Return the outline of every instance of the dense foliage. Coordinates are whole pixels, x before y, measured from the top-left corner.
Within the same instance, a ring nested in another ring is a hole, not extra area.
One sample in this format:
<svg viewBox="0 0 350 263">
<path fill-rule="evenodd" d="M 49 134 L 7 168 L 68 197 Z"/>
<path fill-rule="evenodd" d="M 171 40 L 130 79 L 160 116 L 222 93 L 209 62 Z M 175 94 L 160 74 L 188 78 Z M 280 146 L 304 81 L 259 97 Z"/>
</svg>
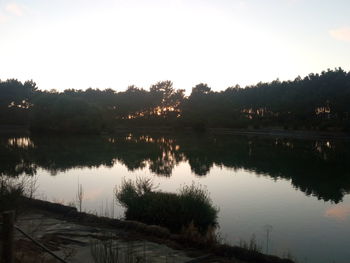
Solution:
<svg viewBox="0 0 350 263">
<path fill-rule="evenodd" d="M 85 91 L 70 89 L 60 92 L 54 90 L 48 91 L 40 91 L 32 80 L 22 83 L 13 79 L 0 82 L 0 125 L 20 125 L 30 127 L 32 131 L 50 132 L 95 133 L 114 130 L 118 127 L 129 126 L 146 126 L 161 125 L 181 127 L 193 127 L 199 130 L 203 130 L 207 127 L 254 128 L 267 127 L 282 127 L 286 129 L 345 130 L 350 130 L 350 121 L 349 117 L 350 107 L 350 72 L 339 69 L 324 71 L 320 74 L 310 74 L 303 78 L 298 77 L 292 81 L 282 81 L 276 80 L 269 83 L 260 83 L 242 88 L 237 85 L 215 93 L 208 85 L 201 83 L 192 88 L 190 96 L 186 97 L 183 89 L 175 90 L 171 81 L 162 81 L 153 85 L 147 90 L 133 86 L 128 87 L 127 91 L 117 92 L 111 89 L 103 90 L 89 88 Z"/>
<path fill-rule="evenodd" d="M 200 230 L 204 232 L 211 226 L 216 226 L 217 222 L 217 216 L 218 210 L 214 207 L 207 191 L 202 187 L 194 185 L 183 187 L 178 194 L 158 191 L 154 190 L 152 183 L 149 179 L 139 179 L 134 182 L 130 180 L 123 182 L 116 192 L 116 199 L 126 208 L 125 215 L 126 219 L 140 221 L 149 224 L 161 225 L 175 231 L 179 231 L 184 228 L 192 224 Z"/>
</svg>

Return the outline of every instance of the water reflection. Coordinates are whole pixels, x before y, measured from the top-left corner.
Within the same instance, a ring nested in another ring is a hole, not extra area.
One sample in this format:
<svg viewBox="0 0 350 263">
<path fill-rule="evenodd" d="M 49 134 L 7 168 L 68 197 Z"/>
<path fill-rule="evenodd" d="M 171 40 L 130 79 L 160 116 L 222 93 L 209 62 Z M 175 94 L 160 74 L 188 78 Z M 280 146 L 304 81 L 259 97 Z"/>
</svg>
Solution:
<svg viewBox="0 0 350 263">
<path fill-rule="evenodd" d="M 325 212 L 325 216 L 328 217 L 333 218 L 340 221 L 345 221 L 350 215 L 350 205 L 342 204 L 338 204 L 328 208 Z"/>
<path fill-rule="evenodd" d="M 122 136 L 104 137 L 21 137 L 1 138 L 0 143 L 0 175 L 6 175 L 17 176 L 21 174 L 34 175 L 39 167 L 49 171 L 53 175 L 75 168 L 111 167 L 117 162 L 121 163 L 127 167 L 129 171 L 148 168 L 151 172 L 160 176 L 170 177 L 175 166 L 182 162 L 188 162 L 192 172 L 198 176 L 206 176 L 214 166 L 252 171 L 259 175 L 268 176 L 276 179 L 283 178 L 291 181 L 294 187 L 302 191 L 306 194 L 316 196 L 320 199 L 337 203 L 342 200 L 343 196 L 350 191 L 350 150 L 348 141 L 326 140 L 310 140 L 232 136 L 198 136 L 191 134 L 185 136 L 132 134 L 120 135 Z"/>
<path fill-rule="evenodd" d="M 34 143 L 32 141 L 29 137 L 17 137 L 13 138 L 9 138 L 7 143 L 9 146 L 16 147 L 24 149 L 28 148 L 32 148 L 34 147 Z"/>
</svg>

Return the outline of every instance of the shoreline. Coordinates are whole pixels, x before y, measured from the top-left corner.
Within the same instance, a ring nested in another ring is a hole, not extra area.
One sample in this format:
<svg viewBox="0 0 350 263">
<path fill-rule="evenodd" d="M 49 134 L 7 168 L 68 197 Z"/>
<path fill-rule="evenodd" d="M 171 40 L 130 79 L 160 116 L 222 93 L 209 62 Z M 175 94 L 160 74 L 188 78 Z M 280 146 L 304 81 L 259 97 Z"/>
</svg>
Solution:
<svg viewBox="0 0 350 263">
<path fill-rule="evenodd" d="M 76 224 L 107 228 L 125 231 L 131 236 L 166 245 L 170 247 L 184 251 L 197 251 L 201 256 L 210 254 L 211 255 L 216 256 L 220 263 L 230 259 L 236 259 L 243 263 L 248 262 L 271 263 L 292 263 L 294 262 L 288 259 L 283 259 L 276 256 L 263 254 L 255 251 L 251 251 L 241 247 L 227 245 L 218 243 L 208 244 L 192 240 L 180 234 L 172 233 L 166 228 L 159 226 L 145 224 L 140 222 L 116 219 L 106 217 L 102 217 L 83 212 L 78 212 L 76 208 L 46 201 L 35 199 L 24 198 L 23 202 L 26 207 L 40 212 L 44 214 L 48 213 L 59 218 L 76 223 Z"/>
<path fill-rule="evenodd" d="M 250 129 L 241 130 L 233 129 L 215 128 L 208 129 L 215 134 L 226 134 L 241 135 L 264 136 L 286 137 L 290 138 L 311 139 L 350 139 L 350 133 L 340 132 L 326 132 L 322 131 L 302 130 L 297 130 L 293 131 L 289 130 L 273 129 L 265 129 L 249 130 Z"/>
<path fill-rule="evenodd" d="M 112 130 L 114 131 L 105 132 L 101 132 L 97 134 L 83 134 L 86 135 L 115 135 L 129 133 L 152 133 L 175 134 L 188 133 L 206 135 L 236 135 L 255 136 L 278 137 L 306 139 L 350 139 L 350 132 L 332 131 L 301 130 L 287 130 L 280 128 L 243 129 L 208 127 L 205 131 L 199 132 L 194 131 L 192 127 L 178 127 L 162 126 L 158 127 L 146 126 L 139 126 L 137 127 L 117 127 Z M 79 133 L 53 133 L 47 132 L 39 133 L 31 132 L 29 128 L 25 126 L 20 126 L 0 125 L 0 134 L 5 135 L 23 135 L 27 136 L 34 135 L 73 135 L 83 135 Z"/>
<path fill-rule="evenodd" d="M 250 136 L 280 137 L 290 138 L 305 139 L 342 139 L 346 140 L 350 139 L 350 132 L 328 131 L 300 130 L 287 130 L 276 128 L 250 129 L 219 128 L 208 128 L 203 132 L 197 132 L 192 129 L 194 128 L 186 127 L 182 128 L 164 127 L 151 127 L 146 126 L 142 127 L 131 127 L 133 128 L 126 127 L 120 128 L 111 133 L 108 133 L 108 135 L 112 135 L 130 133 L 155 133 L 178 134 L 187 133 L 203 135 L 227 135 Z"/>
</svg>

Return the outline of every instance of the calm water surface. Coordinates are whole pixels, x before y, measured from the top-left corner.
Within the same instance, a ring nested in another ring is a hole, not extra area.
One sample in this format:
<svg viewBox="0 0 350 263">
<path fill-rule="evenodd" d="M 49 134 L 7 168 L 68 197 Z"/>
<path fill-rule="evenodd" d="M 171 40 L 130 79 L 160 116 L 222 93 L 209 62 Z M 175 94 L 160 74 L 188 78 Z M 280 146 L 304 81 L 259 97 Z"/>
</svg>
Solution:
<svg viewBox="0 0 350 263">
<path fill-rule="evenodd" d="M 36 196 L 43 199 L 69 204 L 76 203 L 78 184 L 82 185 L 84 193 L 83 210 L 115 217 L 123 217 L 123 209 L 115 203 L 113 195 L 114 188 L 121 183 L 123 178 L 152 177 L 160 190 L 175 192 L 182 186 L 194 182 L 207 187 L 214 204 L 220 208 L 219 220 L 221 236 L 228 242 L 237 245 L 243 240 L 248 242 L 254 236 L 263 252 L 283 256 L 290 254 L 300 262 L 335 262 L 346 263 L 350 260 L 350 142 L 345 140 L 317 139 L 313 140 L 223 135 L 218 136 L 210 135 L 201 136 L 190 134 L 178 136 L 173 135 L 127 134 L 118 136 L 86 137 L 57 137 L 53 136 L 29 137 L 2 137 L 0 147 L 0 174 L 12 176 L 33 176 L 37 181 Z"/>
</svg>

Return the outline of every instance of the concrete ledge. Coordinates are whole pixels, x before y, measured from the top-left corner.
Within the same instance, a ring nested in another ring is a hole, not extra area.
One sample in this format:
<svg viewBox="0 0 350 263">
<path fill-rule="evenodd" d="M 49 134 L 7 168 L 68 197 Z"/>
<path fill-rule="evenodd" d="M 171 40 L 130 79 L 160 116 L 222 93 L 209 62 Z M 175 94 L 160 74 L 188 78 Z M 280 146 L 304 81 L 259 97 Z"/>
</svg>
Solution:
<svg viewBox="0 0 350 263">
<path fill-rule="evenodd" d="M 293 263 L 293 261 L 286 259 L 282 259 L 276 256 L 262 254 L 262 253 L 251 251 L 240 247 L 221 244 L 216 244 L 201 242 L 195 242 L 182 235 L 172 233 L 166 228 L 154 225 L 147 225 L 141 222 L 125 220 L 114 219 L 106 217 L 101 217 L 83 212 L 78 212 L 76 208 L 41 200 L 35 199 L 24 198 L 24 203 L 26 206 L 54 213 L 82 224 L 94 224 L 94 225 L 117 228 L 127 231 L 132 231 L 144 234 L 149 237 L 154 237 L 175 242 L 188 249 L 189 247 L 200 249 L 225 258 L 235 258 L 245 262 L 268 263 Z"/>
</svg>

